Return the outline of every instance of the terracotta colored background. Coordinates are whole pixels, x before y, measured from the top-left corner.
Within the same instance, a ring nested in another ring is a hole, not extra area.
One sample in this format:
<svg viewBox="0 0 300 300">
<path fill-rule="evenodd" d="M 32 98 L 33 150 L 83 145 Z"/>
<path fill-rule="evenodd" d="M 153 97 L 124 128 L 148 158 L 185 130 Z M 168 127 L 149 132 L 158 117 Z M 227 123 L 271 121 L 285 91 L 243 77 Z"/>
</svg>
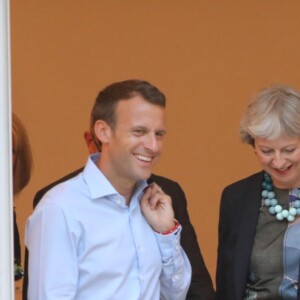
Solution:
<svg viewBox="0 0 300 300">
<path fill-rule="evenodd" d="M 22 235 L 26 219 L 32 210 L 32 200 L 36 191 L 54 180 L 83 165 L 87 157 L 87 150 L 83 141 L 83 131 L 88 128 L 90 109 L 98 91 L 111 82 L 132 78 L 146 79 L 164 91 L 168 99 L 168 132 L 163 156 L 155 172 L 178 181 L 186 192 L 191 220 L 194 224 L 205 260 L 213 279 L 215 274 L 218 214 L 220 194 L 225 185 L 260 169 L 250 147 L 239 142 L 239 120 L 249 98 L 262 87 L 279 82 L 289 84 L 300 90 L 300 41 L 299 37 L 300 19 L 300 2 L 296 0 L 207 1 L 203 0 L 126 0 L 77 0 L 25 1 L 11 0 L 12 91 L 13 99 L 13 109 L 25 123 L 31 140 L 35 166 L 31 182 L 15 203 Z"/>
</svg>

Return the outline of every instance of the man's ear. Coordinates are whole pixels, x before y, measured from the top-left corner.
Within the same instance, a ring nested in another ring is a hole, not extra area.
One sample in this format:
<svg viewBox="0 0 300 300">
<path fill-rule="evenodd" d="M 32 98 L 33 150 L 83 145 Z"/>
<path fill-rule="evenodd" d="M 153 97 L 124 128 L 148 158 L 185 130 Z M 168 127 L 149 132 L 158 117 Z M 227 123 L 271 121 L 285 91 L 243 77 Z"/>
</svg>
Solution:
<svg viewBox="0 0 300 300">
<path fill-rule="evenodd" d="M 101 143 L 107 143 L 109 140 L 111 136 L 112 130 L 111 128 L 105 121 L 101 120 L 97 120 L 94 125 L 94 131 L 96 136 Z"/>
<path fill-rule="evenodd" d="M 87 146 L 88 145 L 93 141 L 92 134 L 90 131 L 86 130 L 84 133 L 84 138 L 86 142 Z"/>
</svg>

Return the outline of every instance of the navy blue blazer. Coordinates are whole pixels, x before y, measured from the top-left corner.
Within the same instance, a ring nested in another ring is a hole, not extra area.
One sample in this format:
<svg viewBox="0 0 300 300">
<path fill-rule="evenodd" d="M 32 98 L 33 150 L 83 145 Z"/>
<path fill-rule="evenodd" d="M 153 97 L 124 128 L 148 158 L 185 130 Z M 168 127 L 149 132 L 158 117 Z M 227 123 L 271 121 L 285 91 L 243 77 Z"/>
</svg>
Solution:
<svg viewBox="0 0 300 300">
<path fill-rule="evenodd" d="M 13 220 L 14 238 L 14 262 L 21 263 L 21 248 L 19 232 L 17 223 L 16 218 L 16 214 L 14 209 L 13 212 Z M 23 277 L 15 276 L 14 275 L 14 279 L 17 280 L 21 279 Z"/>
<path fill-rule="evenodd" d="M 263 180 L 263 172 L 260 172 L 230 185 L 225 188 L 221 197 L 219 227 L 219 237 L 218 254 L 216 278 L 216 294 L 218 300 L 242 300 L 246 289 L 248 275 L 252 248 L 254 240 L 256 227 L 258 219 L 261 202 L 261 184 Z M 300 299 L 299 290 L 297 299 Z"/>
<path fill-rule="evenodd" d="M 156 182 L 161 187 L 163 191 L 171 197 L 174 211 L 175 217 L 182 226 L 181 240 L 181 244 L 189 259 L 192 267 L 192 278 L 190 287 L 186 299 L 191 300 L 215 300 L 215 293 L 212 281 L 200 250 L 195 231 L 190 221 L 187 209 L 187 203 L 185 195 L 179 184 L 167 178 L 152 174 L 148 181 L 149 183 Z M 49 189 L 62 182 L 75 176 L 84 169 L 81 168 L 64 177 L 42 189 L 36 193 L 33 203 L 33 207 L 35 207 L 43 196 Z M 27 300 L 28 276 L 28 252 L 26 248 L 25 257 L 25 275 L 23 283 L 23 300 Z"/>
</svg>

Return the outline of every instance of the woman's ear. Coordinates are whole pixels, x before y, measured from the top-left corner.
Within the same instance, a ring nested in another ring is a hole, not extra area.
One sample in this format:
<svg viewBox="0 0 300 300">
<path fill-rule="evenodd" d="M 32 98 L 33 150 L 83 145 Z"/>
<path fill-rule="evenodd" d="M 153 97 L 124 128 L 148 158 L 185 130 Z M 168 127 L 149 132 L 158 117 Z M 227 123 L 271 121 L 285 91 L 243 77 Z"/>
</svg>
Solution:
<svg viewBox="0 0 300 300">
<path fill-rule="evenodd" d="M 111 128 L 105 121 L 101 120 L 97 120 L 94 125 L 94 131 L 96 136 L 102 144 L 107 143 L 109 140 L 111 136 L 111 132 L 112 130 Z"/>
</svg>

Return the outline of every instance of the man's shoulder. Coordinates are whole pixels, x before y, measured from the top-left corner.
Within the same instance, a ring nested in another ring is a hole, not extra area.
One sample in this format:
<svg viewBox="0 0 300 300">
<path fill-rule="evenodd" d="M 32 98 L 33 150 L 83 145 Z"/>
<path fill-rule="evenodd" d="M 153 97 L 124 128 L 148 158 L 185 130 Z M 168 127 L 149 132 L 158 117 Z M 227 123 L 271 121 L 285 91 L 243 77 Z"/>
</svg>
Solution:
<svg viewBox="0 0 300 300">
<path fill-rule="evenodd" d="M 148 183 L 154 182 L 160 186 L 165 193 L 169 195 L 172 199 L 173 203 L 174 206 L 179 205 L 180 205 L 186 202 L 185 195 L 185 194 L 181 186 L 175 181 L 171 179 L 161 176 L 154 174 L 153 173 L 149 179 L 148 178 Z"/>
<path fill-rule="evenodd" d="M 154 182 L 158 184 L 163 189 L 178 189 L 182 190 L 182 189 L 179 184 L 179 183 L 169 178 L 154 174 L 151 174 L 150 178 L 148 179 L 148 183 L 150 183 Z"/>
<path fill-rule="evenodd" d="M 148 179 L 148 183 L 155 182 L 161 182 L 173 185 L 178 185 L 178 183 L 173 180 L 169 178 L 165 177 L 155 174 L 151 174 L 150 178 Z"/>
<path fill-rule="evenodd" d="M 33 202 L 33 207 L 35 207 L 41 199 L 46 193 L 48 191 L 54 187 L 55 186 L 72 178 L 79 174 L 81 171 L 82 173 L 83 168 L 81 168 L 66 175 L 52 183 L 41 189 L 36 193 Z"/>
</svg>

